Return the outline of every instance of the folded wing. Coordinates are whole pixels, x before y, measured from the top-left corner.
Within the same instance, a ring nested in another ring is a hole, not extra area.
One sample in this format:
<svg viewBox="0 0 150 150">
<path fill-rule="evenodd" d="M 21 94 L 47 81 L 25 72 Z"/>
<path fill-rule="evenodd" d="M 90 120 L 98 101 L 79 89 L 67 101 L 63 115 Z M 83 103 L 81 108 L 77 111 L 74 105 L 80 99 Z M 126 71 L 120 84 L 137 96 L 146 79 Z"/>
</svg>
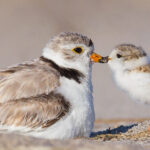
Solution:
<svg viewBox="0 0 150 150">
<path fill-rule="evenodd" d="M 17 126 L 33 128 L 39 128 L 37 127 L 44 128 L 49 127 L 65 115 L 69 110 L 69 103 L 65 100 L 63 96 L 54 92 L 59 85 L 59 74 L 52 67 L 42 63 L 33 62 L 29 64 L 24 64 L 13 67 L 0 72 L 0 125 L 5 126 Z"/>
<path fill-rule="evenodd" d="M 54 90 L 55 88 L 59 86 L 59 77 L 56 71 L 49 67 L 43 65 L 39 66 L 35 64 L 32 64 L 28 65 L 21 65 L 17 67 L 11 68 L 7 70 L 0 72 L 0 103 L 1 103 L 12 100 L 16 100 L 22 98 L 28 98 L 32 96 L 34 97 L 35 96 L 43 94 L 48 94 Z"/>
<path fill-rule="evenodd" d="M 69 104 L 60 94 L 56 94 L 52 93 L 49 95 L 42 95 L 37 97 L 25 98 L 13 101 L 9 101 L 2 104 L 0 104 L 0 124 L 4 126 L 8 126 L 8 130 L 9 128 L 9 126 L 20 127 L 26 127 L 34 129 L 37 128 L 44 128 L 48 127 L 52 125 L 64 116 L 69 110 Z"/>
</svg>

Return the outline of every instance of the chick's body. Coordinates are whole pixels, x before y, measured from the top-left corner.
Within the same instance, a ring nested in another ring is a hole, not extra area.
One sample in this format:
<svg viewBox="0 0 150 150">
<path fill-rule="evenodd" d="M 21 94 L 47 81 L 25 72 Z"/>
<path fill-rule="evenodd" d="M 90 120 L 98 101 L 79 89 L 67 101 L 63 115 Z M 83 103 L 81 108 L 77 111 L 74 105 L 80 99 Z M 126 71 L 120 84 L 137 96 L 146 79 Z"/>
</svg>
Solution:
<svg viewBox="0 0 150 150">
<path fill-rule="evenodd" d="M 112 59 L 108 62 L 108 63 L 113 72 L 114 78 L 118 86 L 129 94 L 134 100 L 144 103 L 150 103 L 150 59 L 143 49 L 130 44 L 123 44 L 118 46 L 112 51 L 112 52 L 109 57 Z"/>
</svg>

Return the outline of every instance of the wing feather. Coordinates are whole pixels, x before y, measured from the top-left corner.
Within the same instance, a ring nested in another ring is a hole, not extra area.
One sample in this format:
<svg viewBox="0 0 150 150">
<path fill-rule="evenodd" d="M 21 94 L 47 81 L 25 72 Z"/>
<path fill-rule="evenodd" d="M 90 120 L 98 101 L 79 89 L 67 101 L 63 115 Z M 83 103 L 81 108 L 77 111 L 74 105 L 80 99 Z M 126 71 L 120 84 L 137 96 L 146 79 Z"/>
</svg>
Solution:
<svg viewBox="0 0 150 150">
<path fill-rule="evenodd" d="M 40 64 L 40 65 L 33 64 L 29 64 L 27 65 L 22 65 L 17 67 L 11 68 L 8 70 L 1 72 L 0 71 L 1 78 L 3 74 L 3 78 L 0 81 L 0 103 L 5 102 L 10 100 L 14 100 L 22 98 L 27 98 L 33 96 L 44 94 L 47 94 L 51 92 L 57 87 L 59 86 L 59 78 L 58 74 L 55 70 L 50 67 L 46 66 Z"/>
<path fill-rule="evenodd" d="M 13 101 L 10 101 L 0 104 L 0 124 L 4 126 L 11 126 L 11 125 L 15 126 L 19 126 L 33 128 L 45 128 L 50 126 L 63 117 L 69 110 L 69 103 L 66 101 L 65 101 L 64 97 L 59 94 L 56 94 L 52 93 L 48 95 L 42 95 L 37 97 L 33 97 L 25 99 L 25 98 Z"/>
</svg>

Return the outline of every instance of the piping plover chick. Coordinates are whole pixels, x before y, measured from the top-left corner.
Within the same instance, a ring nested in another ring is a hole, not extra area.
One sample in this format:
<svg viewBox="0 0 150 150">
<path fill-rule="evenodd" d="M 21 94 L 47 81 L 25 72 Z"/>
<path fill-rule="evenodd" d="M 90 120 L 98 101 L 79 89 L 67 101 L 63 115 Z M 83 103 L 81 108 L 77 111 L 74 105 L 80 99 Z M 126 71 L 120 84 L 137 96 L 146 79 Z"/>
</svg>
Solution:
<svg viewBox="0 0 150 150">
<path fill-rule="evenodd" d="M 87 37 L 80 34 L 67 32 L 68 33 L 62 33 L 52 38 L 43 50 L 42 56 L 35 60 L 16 65 L 0 71 L 0 131 L 4 130 L 10 132 L 17 131 L 17 133 L 43 138 L 54 139 L 67 139 L 77 137 L 89 137 L 93 128 L 95 117 L 93 105 L 91 74 L 92 68 L 92 61 L 98 62 L 102 57 L 94 53 L 94 46 L 92 41 Z"/>
<path fill-rule="evenodd" d="M 150 59 L 149 57 L 143 49 L 143 48 L 130 44 L 121 44 L 114 48 L 109 57 L 105 57 L 108 59 L 108 63 L 113 73 L 114 78 L 118 86 L 129 94 L 134 100 L 144 103 L 149 103 L 150 105 Z"/>
</svg>

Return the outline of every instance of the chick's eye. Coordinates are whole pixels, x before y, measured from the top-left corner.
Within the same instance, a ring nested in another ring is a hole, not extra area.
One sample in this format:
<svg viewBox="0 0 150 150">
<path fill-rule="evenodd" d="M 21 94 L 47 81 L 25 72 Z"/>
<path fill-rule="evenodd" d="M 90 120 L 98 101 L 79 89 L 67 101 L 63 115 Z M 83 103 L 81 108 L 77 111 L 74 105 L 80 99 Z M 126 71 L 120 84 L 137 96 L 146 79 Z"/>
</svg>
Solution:
<svg viewBox="0 0 150 150">
<path fill-rule="evenodd" d="M 78 53 L 76 54 L 81 54 L 83 52 L 83 48 L 79 47 L 77 47 L 73 49 L 73 52 Z"/>
<path fill-rule="evenodd" d="M 123 56 L 119 54 L 115 55 L 118 57 L 116 58 L 121 58 Z"/>
</svg>

